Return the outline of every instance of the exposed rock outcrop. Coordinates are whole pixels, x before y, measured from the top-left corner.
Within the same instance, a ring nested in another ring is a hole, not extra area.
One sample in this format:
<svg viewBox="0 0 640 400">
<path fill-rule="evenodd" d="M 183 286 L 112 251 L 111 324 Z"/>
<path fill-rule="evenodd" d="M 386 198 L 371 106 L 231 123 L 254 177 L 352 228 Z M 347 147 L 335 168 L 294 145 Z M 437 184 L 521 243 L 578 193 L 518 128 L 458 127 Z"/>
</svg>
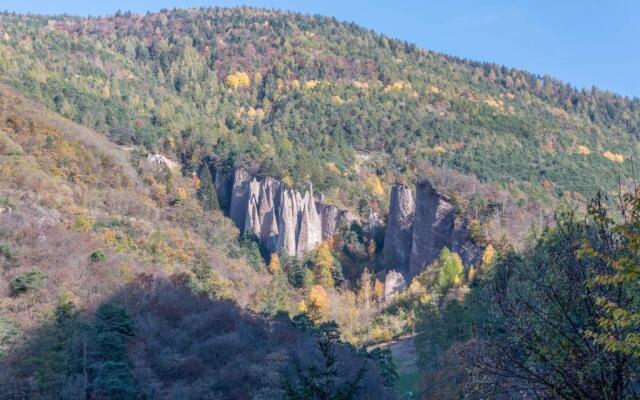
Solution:
<svg viewBox="0 0 640 400">
<path fill-rule="evenodd" d="M 412 232 L 415 210 L 415 204 L 413 196 L 410 189 L 404 185 L 395 185 L 391 190 L 388 222 L 386 230 L 383 251 L 385 262 L 389 265 L 404 271 L 408 270 L 411 251 L 412 237 Z"/>
<path fill-rule="evenodd" d="M 311 191 L 304 194 L 302 201 L 299 224 L 299 228 L 296 252 L 297 255 L 301 255 L 317 247 L 322 241 L 322 222 L 318 213 L 317 210 L 316 202 L 313 197 L 313 192 L 311 188 Z"/>
<path fill-rule="evenodd" d="M 172 160 L 161 154 L 151 154 L 151 153 L 147 155 L 147 161 L 151 164 L 156 166 L 160 170 L 165 167 L 169 168 L 173 172 L 180 171 L 180 164 L 177 162 Z"/>
<path fill-rule="evenodd" d="M 245 169 L 236 169 L 233 173 L 216 172 L 215 182 L 220 204 L 228 204 L 224 209 L 242 233 L 250 233 L 255 235 L 269 252 L 277 252 L 282 249 L 286 254 L 299 256 L 316 248 L 321 242 L 334 236 L 341 224 L 351 222 L 353 217 L 350 213 L 340 210 L 334 206 L 323 204 L 321 200 L 315 198 L 312 188 L 303 194 L 290 188 L 282 182 L 269 177 L 253 177 Z"/>
<path fill-rule="evenodd" d="M 393 270 L 388 272 L 385 278 L 384 287 L 384 300 L 389 301 L 396 293 L 401 291 L 406 288 L 406 282 L 402 274 L 402 273 Z"/>
<path fill-rule="evenodd" d="M 231 192 L 234 175 L 233 173 L 226 173 L 218 172 L 215 174 L 214 181 L 220 207 L 225 210 L 229 210 L 231 199 Z"/>
<path fill-rule="evenodd" d="M 465 265 L 472 265 L 477 263 L 482 253 L 482 249 L 471 239 L 468 227 L 468 221 L 462 217 L 457 215 L 454 205 L 444 196 L 436 191 L 428 181 L 423 181 L 417 184 L 415 202 L 414 202 L 409 189 L 402 185 L 397 185 L 392 189 L 389 216 L 383 252 L 386 260 L 398 268 L 407 276 L 414 276 L 422 271 L 438 257 L 442 249 L 446 247 L 459 254 Z"/>
<path fill-rule="evenodd" d="M 454 205 L 446 198 L 435 190 L 431 184 L 426 180 L 417 184 L 416 197 L 416 208 L 414 220 L 409 271 L 411 275 L 417 274 L 438 257 L 444 246 L 459 254 L 465 265 L 475 264 L 481 255 L 481 249 L 471 239 L 466 220 L 457 215 Z"/>
<path fill-rule="evenodd" d="M 337 231 L 340 221 L 341 213 L 339 209 L 333 205 L 329 205 L 320 203 L 320 216 L 322 223 L 322 240 L 329 240 Z"/>
<path fill-rule="evenodd" d="M 322 197 L 315 198 L 312 187 L 303 193 L 290 188 L 285 183 L 269 177 L 254 177 L 242 168 L 229 173 L 216 171 L 215 180 L 219 203 L 242 233 L 253 233 L 270 253 L 282 250 L 289 255 L 300 256 L 316 248 L 322 241 L 331 239 L 338 231 L 341 226 L 349 226 L 356 218 L 353 214 L 323 202 Z M 428 181 L 418 183 L 415 200 L 409 188 L 403 185 L 397 185 L 392 188 L 389 214 L 385 235 L 383 253 L 387 264 L 408 278 L 420 272 L 439 256 L 441 250 L 446 247 L 459 254 L 466 265 L 476 264 L 483 250 L 471 240 L 468 228 L 468 221 L 458 216 L 452 203 L 444 196 L 436 191 Z"/>
</svg>

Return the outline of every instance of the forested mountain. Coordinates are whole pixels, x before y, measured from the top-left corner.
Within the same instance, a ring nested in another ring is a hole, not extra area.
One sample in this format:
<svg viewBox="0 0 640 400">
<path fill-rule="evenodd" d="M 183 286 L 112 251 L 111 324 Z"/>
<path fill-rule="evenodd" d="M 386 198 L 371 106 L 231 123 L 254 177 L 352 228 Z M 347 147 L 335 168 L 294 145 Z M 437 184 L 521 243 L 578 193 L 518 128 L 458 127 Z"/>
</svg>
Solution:
<svg viewBox="0 0 640 400">
<path fill-rule="evenodd" d="M 174 10 L 145 15 L 122 14 L 98 18 L 48 17 L 2 14 L 0 21 L 0 76 L 40 103 L 69 118 L 105 133 L 118 144 L 139 144 L 173 153 L 182 161 L 185 171 L 194 171 L 205 156 L 214 154 L 219 162 L 241 164 L 275 177 L 291 177 L 294 183 L 314 182 L 319 189 L 347 186 L 360 178 L 355 166 L 359 152 L 374 157 L 369 171 L 384 182 L 392 182 L 399 176 L 412 177 L 424 162 L 472 174 L 485 181 L 543 184 L 558 194 L 568 191 L 594 194 L 594 188 L 615 188 L 620 168 L 628 170 L 628 160 L 638 152 L 637 139 L 640 134 L 640 101 L 596 89 L 579 91 L 557 80 L 491 64 L 481 64 L 431 52 L 333 19 L 247 8 Z"/>
<path fill-rule="evenodd" d="M 94 18 L 0 13 L 0 398 L 139 399 L 299 399 L 416 398 L 510 398 L 622 399 L 638 397 L 640 306 L 638 243 L 640 203 L 632 169 L 640 137 L 640 101 L 597 89 L 579 90 L 550 77 L 439 54 L 331 18 L 244 7 L 170 10 L 142 15 L 126 13 Z"/>
</svg>

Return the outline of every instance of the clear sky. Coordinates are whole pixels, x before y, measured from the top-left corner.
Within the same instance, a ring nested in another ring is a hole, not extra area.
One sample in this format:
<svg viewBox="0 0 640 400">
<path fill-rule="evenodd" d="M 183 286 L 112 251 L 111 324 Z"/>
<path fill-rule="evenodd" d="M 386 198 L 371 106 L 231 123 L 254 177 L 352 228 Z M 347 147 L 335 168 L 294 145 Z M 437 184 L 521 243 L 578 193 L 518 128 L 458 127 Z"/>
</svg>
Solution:
<svg viewBox="0 0 640 400">
<path fill-rule="evenodd" d="M 340 20 L 350 21 L 390 36 L 415 43 L 421 47 L 474 60 L 494 62 L 540 74 L 547 74 L 571 83 L 579 88 L 596 86 L 630 96 L 640 96 L 640 0 L 397 0 L 391 1 L 369 0 L 157 0 L 0 0 L 0 10 L 46 14 L 100 15 L 113 13 L 118 9 L 136 12 L 156 11 L 162 8 L 208 6 L 223 6 L 246 5 L 291 10 L 306 13 L 334 16 Z"/>
</svg>

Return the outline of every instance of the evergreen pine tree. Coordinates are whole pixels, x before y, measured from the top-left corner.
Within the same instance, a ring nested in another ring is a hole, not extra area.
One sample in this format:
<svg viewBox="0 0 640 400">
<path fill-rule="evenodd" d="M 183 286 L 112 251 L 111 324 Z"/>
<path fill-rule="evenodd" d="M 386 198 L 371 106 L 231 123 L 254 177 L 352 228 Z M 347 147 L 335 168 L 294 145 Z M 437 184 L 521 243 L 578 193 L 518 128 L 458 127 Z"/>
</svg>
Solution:
<svg viewBox="0 0 640 400">
<path fill-rule="evenodd" d="M 208 165 L 204 165 L 202 169 L 200 175 L 200 186 L 198 189 L 197 194 L 198 198 L 201 202 L 204 210 L 208 211 L 220 208 L 218 203 L 217 194 L 212 176 Z"/>
</svg>

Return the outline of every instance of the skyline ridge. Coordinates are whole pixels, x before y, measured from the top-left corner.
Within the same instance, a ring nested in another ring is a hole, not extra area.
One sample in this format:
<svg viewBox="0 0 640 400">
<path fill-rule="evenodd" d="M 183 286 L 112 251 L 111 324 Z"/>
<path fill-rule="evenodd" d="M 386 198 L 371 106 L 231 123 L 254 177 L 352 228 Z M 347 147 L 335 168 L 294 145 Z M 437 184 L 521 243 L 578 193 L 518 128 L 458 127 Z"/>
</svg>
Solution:
<svg viewBox="0 0 640 400">
<path fill-rule="evenodd" d="M 364 2 L 358 1 L 343 5 L 331 0 L 321 4 L 301 3 L 288 0 L 215 1 L 191 0 L 177 4 L 173 0 L 152 1 L 148 0 L 131 3 L 116 1 L 98 4 L 88 4 L 71 0 L 59 2 L 53 5 L 39 0 L 25 4 L 13 0 L 9 0 L 0 9 L 21 13 L 31 12 L 38 15 L 112 15 L 118 10 L 136 13 L 156 12 L 160 9 L 210 7 L 232 7 L 243 6 L 333 17 L 342 22 L 352 22 L 362 27 L 402 41 L 407 41 L 428 50 L 464 59 L 501 65 L 542 76 L 547 75 L 569 83 L 577 89 L 591 89 L 592 86 L 631 98 L 640 97 L 640 81 L 633 77 L 640 64 L 640 45 L 630 39 L 640 34 L 640 27 L 633 23 L 634 17 L 640 15 L 640 6 L 617 1 L 603 5 L 592 2 L 580 3 L 572 1 L 558 5 L 548 1 L 538 2 L 535 7 L 520 1 L 508 2 L 497 0 L 478 5 L 466 0 L 458 1 L 449 6 L 429 2 L 403 1 L 394 6 L 380 5 L 364 7 Z"/>
</svg>

